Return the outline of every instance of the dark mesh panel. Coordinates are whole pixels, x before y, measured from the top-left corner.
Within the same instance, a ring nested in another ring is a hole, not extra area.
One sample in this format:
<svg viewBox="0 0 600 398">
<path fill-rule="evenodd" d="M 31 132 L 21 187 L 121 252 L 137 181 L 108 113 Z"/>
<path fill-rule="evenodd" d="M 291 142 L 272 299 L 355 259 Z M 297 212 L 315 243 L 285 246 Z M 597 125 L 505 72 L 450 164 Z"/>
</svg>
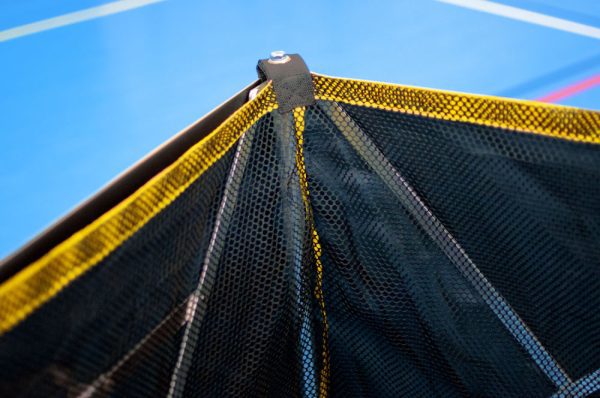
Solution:
<svg viewBox="0 0 600 398">
<path fill-rule="evenodd" d="M 155 391 L 157 395 L 166 394 L 177 355 L 178 342 L 184 313 L 181 308 L 193 289 L 202 265 L 202 255 L 206 248 L 232 157 L 230 152 L 178 198 L 175 203 L 162 212 L 118 249 L 16 328 L 0 339 L 0 388 L 3 396 L 73 396 L 94 391 L 100 395 L 133 396 Z M 119 380 L 128 380 L 121 386 Z"/>
<path fill-rule="evenodd" d="M 328 116 L 319 109 L 309 111 L 306 133 L 307 167 L 312 187 L 316 224 L 324 245 L 325 291 L 331 334 L 332 396 L 354 396 L 364 392 L 379 396 L 549 396 L 553 390 L 552 384 L 533 364 L 478 294 L 452 263 L 419 227 L 388 188 L 359 156 Z"/>
<path fill-rule="evenodd" d="M 316 380 L 314 374 L 303 375 L 303 353 L 312 342 L 301 336 L 302 317 L 312 317 L 314 313 L 307 307 L 312 301 L 311 292 L 304 287 L 313 267 L 307 233 L 303 231 L 305 222 L 295 169 L 293 162 L 294 147 L 291 115 L 283 116 L 273 113 L 262 121 L 244 143 L 247 166 L 239 176 L 239 188 L 230 194 L 237 197 L 231 215 L 228 228 L 219 238 L 215 250 L 223 251 L 214 271 L 214 284 L 198 334 L 200 338 L 193 353 L 184 396 L 194 397 L 201 396 L 300 396 L 303 386 L 312 397 L 316 391 Z"/>
<path fill-rule="evenodd" d="M 427 201 L 429 206 L 441 221 L 449 227 L 483 273 L 515 309 L 570 375 L 580 378 L 600 368 L 600 314 L 590 309 L 600 307 L 600 153 L 595 145 L 569 142 L 537 135 L 516 133 L 461 123 L 437 121 L 424 118 L 346 106 L 347 113 L 363 128 L 394 166 L 399 169 Z"/>
<path fill-rule="evenodd" d="M 0 286 L 0 395 L 47 397 L 403 397 L 587 397 L 600 392 L 600 154 L 599 114 L 580 110 L 381 84 L 313 76 L 316 104 L 282 114 L 269 85 L 175 163 L 112 211 Z"/>
</svg>

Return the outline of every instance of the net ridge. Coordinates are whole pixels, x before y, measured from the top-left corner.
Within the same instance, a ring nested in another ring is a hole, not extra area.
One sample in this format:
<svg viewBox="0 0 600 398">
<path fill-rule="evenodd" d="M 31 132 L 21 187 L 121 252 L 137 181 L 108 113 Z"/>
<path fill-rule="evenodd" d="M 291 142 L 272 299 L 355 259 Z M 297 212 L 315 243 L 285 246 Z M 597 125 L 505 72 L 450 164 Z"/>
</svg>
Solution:
<svg viewBox="0 0 600 398">
<path fill-rule="evenodd" d="M 325 397 L 397 396 L 426 397 L 584 397 L 600 395 L 600 317 L 595 309 L 600 307 L 600 185 L 600 117 L 597 112 L 505 99 L 313 75 L 314 99 L 290 110 L 280 108 L 269 83 L 255 97 L 132 196 L 0 286 L 0 396 L 138 397 L 271 396 Z"/>
</svg>

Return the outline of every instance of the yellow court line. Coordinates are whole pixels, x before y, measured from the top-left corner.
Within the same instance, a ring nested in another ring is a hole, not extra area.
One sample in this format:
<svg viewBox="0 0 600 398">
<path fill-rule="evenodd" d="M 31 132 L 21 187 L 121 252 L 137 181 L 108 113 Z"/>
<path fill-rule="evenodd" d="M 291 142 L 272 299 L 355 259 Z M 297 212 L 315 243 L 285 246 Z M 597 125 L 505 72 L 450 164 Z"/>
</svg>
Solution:
<svg viewBox="0 0 600 398">
<path fill-rule="evenodd" d="M 336 78 L 313 73 L 315 97 L 320 100 L 326 100 L 451 121 L 464 122 L 548 136 L 572 141 L 599 144 L 600 140 L 600 112 L 525 100 L 517 100 L 498 97 L 468 94 L 360 80 Z"/>
<path fill-rule="evenodd" d="M 191 148 L 170 166 L 154 177 L 121 203 L 63 242 L 41 258 L 25 268 L 0 286 L 0 335 L 8 331 L 57 294 L 74 280 L 97 264 L 172 202 L 230 149 L 244 132 L 262 117 L 277 107 L 272 88 L 269 84 L 258 95 L 254 100 L 247 103 L 233 114 L 215 130 L 205 138 Z"/>
</svg>

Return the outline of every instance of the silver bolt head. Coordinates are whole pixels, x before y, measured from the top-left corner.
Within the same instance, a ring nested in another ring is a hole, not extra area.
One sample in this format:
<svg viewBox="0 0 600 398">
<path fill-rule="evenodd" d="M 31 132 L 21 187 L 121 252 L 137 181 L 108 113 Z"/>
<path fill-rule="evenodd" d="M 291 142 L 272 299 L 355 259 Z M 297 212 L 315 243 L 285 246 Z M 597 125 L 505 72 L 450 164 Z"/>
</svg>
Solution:
<svg viewBox="0 0 600 398">
<path fill-rule="evenodd" d="M 286 51 L 277 50 L 279 51 L 272 51 L 269 59 L 268 62 L 272 64 L 281 64 L 289 62 L 291 58 L 284 52 Z"/>
</svg>

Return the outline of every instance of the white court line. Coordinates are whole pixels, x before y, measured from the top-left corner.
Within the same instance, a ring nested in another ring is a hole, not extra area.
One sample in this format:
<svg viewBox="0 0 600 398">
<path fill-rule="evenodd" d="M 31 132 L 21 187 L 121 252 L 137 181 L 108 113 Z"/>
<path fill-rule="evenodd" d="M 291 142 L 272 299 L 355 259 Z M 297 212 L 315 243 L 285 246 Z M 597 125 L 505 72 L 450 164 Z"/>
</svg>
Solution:
<svg viewBox="0 0 600 398">
<path fill-rule="evenodd" d="M 152 4 L 160 2 L 165 0 L 120 0 L 94 7 L 62 15 L 9 29 L 0 32 L 0 42 L 6 41 L 33 34 L 94 19 L 126 11 Z"/>
<path fill-rule="evenodd" d="M 484 0 L 437 0 L 437 1 L 488 13 L 547 27 L 597 39 L 600 39 L 600 28 L 574 22 L 564 19 L 501 4 Z"/>
</svg>

